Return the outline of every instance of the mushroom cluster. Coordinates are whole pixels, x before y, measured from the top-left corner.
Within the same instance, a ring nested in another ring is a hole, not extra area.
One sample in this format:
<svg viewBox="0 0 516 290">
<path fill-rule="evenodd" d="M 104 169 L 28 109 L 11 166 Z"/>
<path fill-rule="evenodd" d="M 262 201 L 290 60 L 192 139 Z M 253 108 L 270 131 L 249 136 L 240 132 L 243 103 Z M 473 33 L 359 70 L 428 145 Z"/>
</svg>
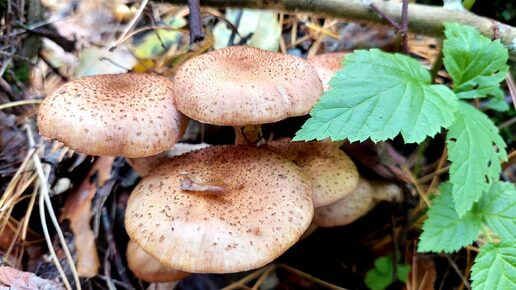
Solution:
<svg viewBox="0 0 516 290">
<path fill-rule="evenodd" d="M 261 124 L 276 122 L 289 117 L 307 114 L 323 92 L 322 75 L 305 59 L 248 47 L 236 46 L 210 52 L 189 60 L 178 69 L 174 81 L 158 76 L 132 73 L 86 77 L 67 83 L 44 100 L 38 115 L 39 130 L 44 137 L 61 141 L 70 148 L 92 155 L 124 155 L 143 178 L 133 191 L 128 201 L 125 222 L 130 241 L 127 255 L 129 266 L 138 278 L 150 281 L 167 281 L 180 279 L 190 273 L 224 273 L 245 271 L 270 263 L 300 239 L 310 225 L 333 226 L 348 223 L 364 214 L 379 200 L 390 199 L 394 194 L 392 188 L 375 195 L 374 186 L 360 177 L 352 160 L 332 142 L 291 143 L 289 139 L 274 140 L 258 147 L 252 142 Z M 237 145 L 209 146 L 205 144 L 193 148 L 179 144 L 170 151 L 165 151 L 178 142 L 184 132 L 187 121 L 186 116 L 204 123 L 235 127 Z M 134 265 L 145 263 L 144 269 Z"/>
</svg>

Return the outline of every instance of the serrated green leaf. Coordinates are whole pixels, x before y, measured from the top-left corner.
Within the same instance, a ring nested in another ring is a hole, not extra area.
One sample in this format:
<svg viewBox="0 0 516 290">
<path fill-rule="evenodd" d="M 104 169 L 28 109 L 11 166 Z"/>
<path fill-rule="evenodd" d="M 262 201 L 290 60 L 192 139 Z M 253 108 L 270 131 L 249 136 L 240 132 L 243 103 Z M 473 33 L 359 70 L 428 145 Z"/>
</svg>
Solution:
<svg viewBox="0 0 516 290">
<path fill-rule="evenodd" d="M 375 290 L 382 290 L 387 288 L 390 284 L 394 282 L 393 275 L 393 263 L 392 256 L 388 255 L 376 259 L 374 263 L 375 267 L 367 272 L 365 278 L 365 283 L 370 289 Z M 397 266 L 397 279 L 403 282 L 407 281 L 410 270 L 410 266 L 406 264 L 398 263 Z"/>
<path fill-rule="evenodd" d="M 472 268 L 471 278 L 473 282 L 472 287 L 473 290 L 511 289 L 516 289 L 516 240 L 512 240 L 508 241 L 504 241 L 498 244 L 489 243 L 480 248 L 480 252 L 476 258 L 475 263 Z"/>
<path fill-rule="evenodd" d="M 499 83 L 505 79 L 508 69 L 508 51 L 498 39 L 494 41 L 480 34 L 475 28 L 455 23 L 445 23 L 445 34 L 446 38 L 443 45 L 443 49 L 444 57 L 443 62 L 454 83 L 454 90 L 459 98 L 480 98 L 492 95 L 492 91 L 499 87 Z"/>
<path fill-rule="evenodd" d="M 505 94 L 503 90 L 501 88 L 497 87 L 490 92 L 490 96 L 493 96 L 486 102 L 485 106 L 490 109 L 502 112 L 509 110 L 509 106 L 505 100 Z"/>
<path fill-rule="evenodd" d="M 453 125 L 449 129 L 446 140 L 448 148 L 448 158 L 451 162 L 450 173 L 450 181 L 453 185 L 453 199 L 455 203 L 455 208 L 460 216 L 466 213 L 472 207 L 473 203 L 479 200 L 483 192 L 487 191 L 491 183 L 498 180 L 501 169 L 500 160 L 507 160 L 507 155 L 505 149 L 506 145 L 498 133 L 498 129 L 486 115 L 467 103 L 461 101 L 456 115 L 456 119 Z"/>
<path fill-rule="evenodd" d="M 311 117 L 296 134 L 295 141 L 331 138 L 333 140 L 363 141 L 369 138 L 376 142 L 393 138 L 401 133 L 406 143 L 420 143 L 428 136 L 432 136 L 452 124 L 458 100 L 452 91 L 443 85 L 431 85 L 431 75 L 415 60 L 400 54 L 389 54 L 376 49 L 356 51 L 345 58 L 343 68 L 337 72 L 330 82 L 331 89 L 325 93 L 311 111 Z"/>
<path fill-rule="evenodd" d="M 516 188 L 512 183 L 506 182 L 495 182 L 490 188 L 488 192 L 484 194 L 475 208 L 475 212 L 482 216 L 488 226 L 497 234 L 504 239 L 511 240 L 516 240 Z"/>
<path fill-rule="evenodd" d="M 461 217 L 456 213 L 452 193 L 452 183 L 446 182 L 439 187 L 440 195 L 435 198 L 428 212 L 428 217 L 423 226 L 423 232 L 420 237 L 420 241 L 418 245 L 418 251 L 423 252 L 453 252 L 472 243 L 478 236 L 481 229 L 481 218 L 471 212 L 466 213 Z"/>
</svg>

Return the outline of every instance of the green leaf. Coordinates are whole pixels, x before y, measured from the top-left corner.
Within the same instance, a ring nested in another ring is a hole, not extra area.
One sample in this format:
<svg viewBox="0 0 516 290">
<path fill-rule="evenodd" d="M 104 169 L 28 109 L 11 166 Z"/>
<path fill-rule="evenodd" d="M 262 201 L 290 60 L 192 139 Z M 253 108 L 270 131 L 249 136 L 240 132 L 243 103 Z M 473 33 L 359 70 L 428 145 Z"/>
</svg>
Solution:
<svg viewBox="0 0 516 290">
<path fill-rule="evenodd" d="M 485 105 L 487 108 L 501 112 L 508 111 L 510 107 L 509 106 L 505 100 L 505 95 L 504 91 L 500 88 L 496 88 L 491 92 L 490 93 L 492 96 L 487 102 Z"/>
<path fill-rule="evenodd" d="M 483 113 L 472 106 L 464 102 L 460 102 L 456 117 L 454 124 L 450 127 L 447 136 L 448 154 L 448 158 L 451 162 L 450 173 L 450 181 L 453 185 L 453 199 L 455 203 L 455 207 L 460 216 L 464 215 L 472 206 L 474 202 L 479 200 L 483 192 L 488 190 L 492 182 L 499 180 L 499 174 L 501 171 L 500 160 L 507 160 L 507 155 L 505 149 L 506 145 L 498 133 L 498 130 L 491 120 Z"/>
<path fill-rule="evenodd" d="M 439 132 L 442 127 L 448 127 L 453 122 L 458 100 L 452 91 L 443 85 L 432 85 L 430 73 L 421 66 L 415 59 L 399 54 L 389 54 L 376 49 L 356 51 L 345 58 L 343 68 L 337 72 L 330 82 L 331 89 L 325 93 L 311 111 L 311 117 L 296 134 L 295 141 L 330 138 L 336 140 L 362 141 L 370 137 L 374 142 L 393 138 L 401 133 L 406 143 L 421 142 L 428 136 L 432 136 Z"/>
<path fill-rule="evenodd" d="M 512 183 L 506 182 L 495 182 L 490 188 L 488 192 L 483 195 L 476 207 L 476 212 L 481 215 L 487 225 L 497 234 L 504 239 L 516 240 L 516 188 Z"/>
<path fill-rule="evenodd" d="M 481 219 L 473 213 L 469 212 L 460 217 L 455 210 L 454 203 L 452 196 L 452 183 L 446 182 L 439 187 L 440 195 L 435 198 L 428 212 L 428 217 L 423 226 L 423 232 L 420 237 L 420 241 L 418 245 L 418 251 L 423 252 L 431 251 L 432 252 L 440 252 L 442 251 L 450 253 L 458 250 L 462 247 L 469 245 L 477 238 L 481 228 Z"/>
<path fill-rule="evenodd" d="M 473 290 L 512 289 L 516 289 L 516 240 L 511 240 L 509 241 L 505 241 L 498 244 L 489 243 L 480 248 L 480 252 L 476 258 L 475 263 L 472 268 L 471 278 L 473 282 L 472 287 Z"/>
<path fill-rule="evenodd" d="M 494 41 L 480 34 L 475 28 L 455 23 L 445 23 L 445 34 L 446 38 L 443 45 L 444 58 L 443 62 L 454 83 L 454 90 L 459 98 L 481 98 L 489 95 L 493 95 L 493 91 L 499 88 L 499 83 L 505 79 L 508 69 L 508 51 L 499 40 Z"/>
<path fill-rule="evenodd" d="M 375 290 L 382 290 L 388 287 L 390 284 L 394 282 L 393 275 L 393 265 L 392 256 L 388 255 L 376 259 L 374 263 L 375 267 L 367 272 L 365 278 L 365 283 L 370 289 Z M 410 266 L 406 264 L 397 263 L 397 279 L 403 282 L 407 281 L 410 270 Z"/>
</svg>

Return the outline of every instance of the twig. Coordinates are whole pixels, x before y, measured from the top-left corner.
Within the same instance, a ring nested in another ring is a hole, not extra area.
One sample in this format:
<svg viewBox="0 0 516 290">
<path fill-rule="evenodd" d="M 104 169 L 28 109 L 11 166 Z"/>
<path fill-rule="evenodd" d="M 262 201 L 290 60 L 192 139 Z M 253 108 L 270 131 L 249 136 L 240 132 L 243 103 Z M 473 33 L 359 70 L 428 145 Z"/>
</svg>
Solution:
<svg viewBox="0 0 516 290">
<path fill-rule="evenodd" d="M 271 272 L 275 270 L 275 265 L 271 265 L 257 280 L 252 288 L 252 290 L 256 290 L 260 289 L 260 287 L 264 282 L 265 280 Z"/>
<path fill-rule="evenodd" d="M 346 288 L 340 287 L 325 281 L 317 278 L 311 275 L 292 267 L 285 264 L 279 264 L 278 267 L 282 268 L 298 276 L 306 279 L 316 283 L 325 287 L 329 289 L 336 290 L 347 290 Z"/>
<path fill-rule="evenodd" d="M 266 271 L 270 268 L 274 266 L 272 265 L 269 266 L 260 268 L 251 273 L 240 280 L 233 283 L 221 289 L 224 290 L 232 290 L 240 288 L 251 281 L 252 281 L 260 276 Z"/>
<path fill-rule="evenodd" d="M 58 75 L 63 81 L 68 82 L 69 80 L 69 78 L 61 73 L 58 68 L 54 67 L 46 58 L 41 51 L 41 48 L 38 52 L 38 57 L 51 69 L 54 74 Z"/>
<path fill-rule="evenodd" d="M 199 0 L 188 0 L 189 14 L 190 41 L 190 45 L 203 40 L 204 38 L 204 34 L 202 26 L 200 8 L 200 4 Z"/>
<path fill-rule="evenodd" d="M 402 36 L 402 52 L 406 54 L 408 53 L 408 0 L 403 0 L 402 5 L 401 27 L 401 28 L 400 32 Z"/>
<path fill-rule="evenodd" d="M 445 256 L 452 267 L 461 279 L 467 289 L 471 289 L 469 282 L 467 280 L 462 274 L 459 268 L 455 262 L 455 261 L 452 260 L 448 254 L 445 254 Z"/>
<path fill-rule="evenodd" d="M 393 18 L 386 14 L 377 7 L 374 3 L 370 3 L 369 6 L 369 7 L 381 17 L 384 19 L 390 24 L 395 27 L 397 31 L 401 31 L 402 30 L 402 26 L 393 19 Z"/>
<path fill-rule="evenodd" d="M 126 274 L 127 271 L 117 250 L 114 239 L 112 229 L 112 225 L 110 224 L 109 217 L 108 213 L 105 207 L 103 206 L 101 216 L 102 222 L 108 243 L 111 255 L 115 264 L 117 272 L 119 276 L 122 280 L 124 284 L 130 285 L 131 284 Z"/>
<path fill-rule="evenodd" d="M 508 71 L 506 78 L 506 82 L 509 89 L 509 93 L 510 93 L 513 105 L 516 110 L 516 84 L 514 80 L 510 71 Z"/>
<path fill-rule="evenodd" d="M 499 27 L 499 37 L 504 44 L 510 49 L 511 58 L 516 57 L 516 48 L 512 44 L 514 39 L 516 39 L 516 28 L 488 18 L 476 15 L 470 12 L 464 11 L 455 11 L 446 9 L 441 6 L 434 6 L 412 3 L 408 5 L 408 25 L 412 32 L 434 36 L 443 36 L 443 23 L 448 22 L 456 22 L 475 27 L 485 36 L 492 38 L 494 33 L 493 27 Z M 301 13 L 305 12 L 326 15 L 335 18 L 344 18 L 356 21 L 385 24 L 389 22 L 371 12 L 369 5 L 364 5 L 365 0 L 349 0 L 343 1 L 321 0 L 316 1 L 296 0 L 282 0 L 268 1 L 246 0 L 203 0 L 202 4 L 207 6 L 218 7 L 231 7 L 265 9 L 272 9 L 280 11 L 288 11 Z M 396 1 L 371 0 L 367 1 L 374 4 L 388 16 L 397 22 L 401 21 L 401 13 L 402 5 Z M 186 0 L 167 0 L 167 2 L 177 4 L 186 2 Z"/>
<path fill-rule="evenodd" d="M 237 16 L 235 21 L 234 26 L 236 30 L 232 30 L 228 41 L 228 46 L 233 46 L 234 44 L 235 37 L 238 32 L 238 28 L 240 24 L 243 12 L 243 9 L 239 9 L 237 13 Z"/>
</svg>

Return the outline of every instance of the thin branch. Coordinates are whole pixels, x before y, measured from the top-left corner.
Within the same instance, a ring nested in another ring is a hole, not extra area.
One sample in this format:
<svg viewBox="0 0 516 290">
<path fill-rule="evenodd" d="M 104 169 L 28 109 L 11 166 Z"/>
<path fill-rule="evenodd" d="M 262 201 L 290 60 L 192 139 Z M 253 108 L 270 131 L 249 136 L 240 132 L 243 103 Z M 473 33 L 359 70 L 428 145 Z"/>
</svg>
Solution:
<svg viewBox="0 0 516 290">
<path fill-rule="evenodd" d="M 401 27 L 402 41 L 402 52 L 406 54 L 408 53 L 408 0 L 403 0 L 402 5 Z"/>
<path fill-rule="evenodd" d="M 200 5 L 200 0 L 188 0 L 189 14 L 190 41 L 190 45 L 191 44 L 204 40 L 204 34 L 201 20 Z"/>
<path fill-rule="evenodd" d="M 391 17 L 383 12 L 373 3 L 371 3 L 370 6 L 370 8 L 384 19 L 390 24 L 395 27 L 397 31 L 401 31 L 402 30 L 402 26 Z"/>
<path fill-rule="evenodd" d="M 516 28 L 488 18 L 479 16 L 467 11 L 462 11 L 450 10 L 440 6 L 432 6 L 412 3 L 408 5 L 408 25 L 412 32 L 434 36 L 443 36 L 443 22 L 455 22 L 472 26 L 478 29 L 484 35 L 492 39 L 497 29 L 501 41 L 510 49 L 511 57 L 516 58 L 516 45 L 512 44 L 516 37 Z M 371 13 L 369 6 L 362 0 L 330 1 L 331 0 L 314 0 L 310 1 L 302 0 L 277 0 L 273 1 L 251 0 L 203 0 L 201 5 L 219 7 L 232 7 L 266 9 L 295 12 L 320 14 L 337 18 L 345 18 L 350 20 L 383 24 L 389 24 L 385 19 L 379 19 L 375 13 Z M 375 4 L 382 12 L 401 24 L 401 16 L 402 4 L 395 1 L 371 0 L 369 2 Z M 166 0 L 170 3 L 179 4 L 186 4 L 186 0 Z"/>
</svg>

